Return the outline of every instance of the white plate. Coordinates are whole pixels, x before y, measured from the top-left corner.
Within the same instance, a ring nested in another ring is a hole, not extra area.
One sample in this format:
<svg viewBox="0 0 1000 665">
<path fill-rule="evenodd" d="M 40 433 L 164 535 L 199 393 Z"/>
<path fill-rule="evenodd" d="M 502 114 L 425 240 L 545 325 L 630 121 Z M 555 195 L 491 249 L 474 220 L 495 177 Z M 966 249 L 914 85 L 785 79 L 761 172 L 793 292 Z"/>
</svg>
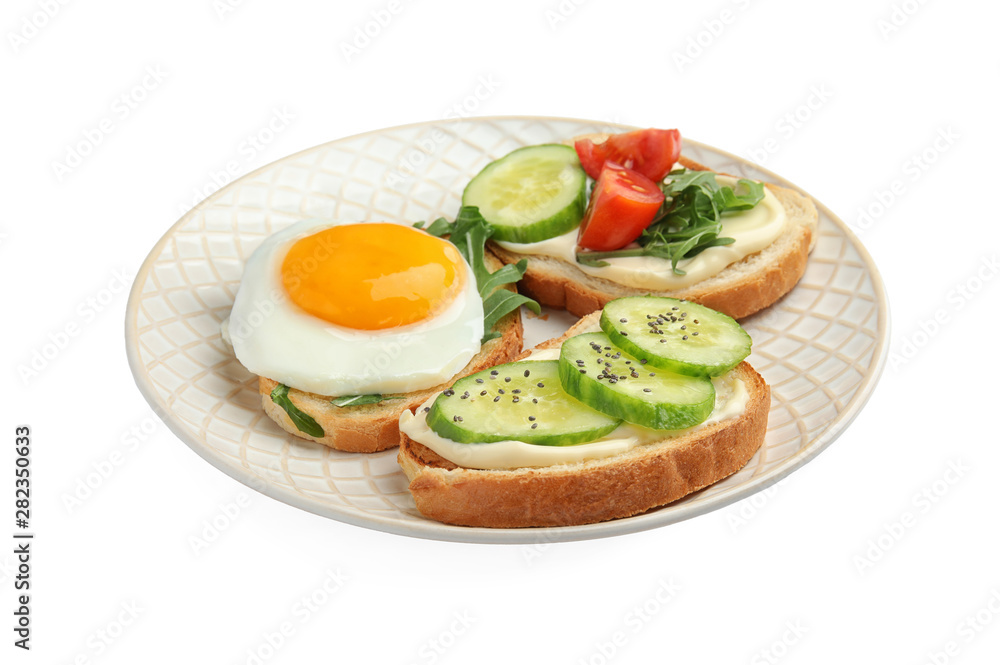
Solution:
<svg viewBox="0 0 1000 665">
<path fill-rule="evenodd" d="M 581 133 L 631 129 L 583 120 L 529 117 L 499 117 L 416 124 L 386 129 L 334 141 L 278 160 L 219 190 L 181 218 L 152 249 L 135 280 L 126 311 L 127 356 L 139 389 L 173 432 L 212 465 L 260 492 L 300 508 L 347 523 L 410 536 L 469 542 L 527 543 L 574 540 L 622 534 L 666 525 L 720 508 L 771 485 L 816 456 L 847 427 L 867 401 L 885 364 L 888 311 L 883 285 L 872 260 L 846 225 L 820 204 L 819 239 L 801 283 L 779 303 L 743 322 L 755 341 L 751 361 L 772 387 L 772 405 L 765 444 L 742 471 L 682 500 L 638 516 L 591 525 L 545 529 L 493 529 L 454 527 L 425 519 L 416 510 L 392 450 L 371 455 L 341 453 L 287 434 L 262 413 L 256 380 L 237 361 L 219 335 L 219 323 L 229 314 L 245 259 L 266 236 L 302 218 L 431 220 L 439 216 L 455 217 L 464 185 L 488 162 L 524 145 L 560 141 Z M 778 176 L 723 151 L 685 139 L 684 154 L 716 170 L 795 187 Z M 528 345 L 560 333 L 573 320 L 563 312 L 551 312 L 548 322 L 525 318 Z"/>
</svg>

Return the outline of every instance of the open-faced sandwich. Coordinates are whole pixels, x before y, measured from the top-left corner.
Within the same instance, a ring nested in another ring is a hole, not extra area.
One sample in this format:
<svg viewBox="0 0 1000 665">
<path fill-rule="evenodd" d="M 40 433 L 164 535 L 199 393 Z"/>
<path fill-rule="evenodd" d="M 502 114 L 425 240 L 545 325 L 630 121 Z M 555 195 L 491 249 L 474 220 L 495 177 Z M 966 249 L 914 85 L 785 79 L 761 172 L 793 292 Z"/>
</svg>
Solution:
<svg viewBox="0 0 1000 665">
<path fill-rule="evenodd" d="M 505 266 L 483 248 L 491 229 L 475 211 L 466 211 L 452 225 L 440 219 L 432 225 L 435 235 L 409 225 L 390 223 L 344 223 L 315 219 L 298 222 L 266 239 L 248 259 L 229 319 L 223 323 L 223 337 L 229 340 L 240 363 L 257 376 L 264 412 L 290 433 L 343 451 L 374 452 L 399 445 L 399 415 L 410 411 L 457 378 L 509 360 L 522 352 L 522 328 L 518 306 L 525 303 L 537 309 L 538 305 L 515 293 L 512 286 L 522 275 L 524 266 Z"/>
<path fill-rule="evenodd" d="M 398 455 L 418 510 L 427 517 L 450 524 L 486 527 L 529 527 L 579 525 L 635 515 L 676 500 L 732 474 L 744 466 L 764 441 L 770 402 L 769 386 L 744 359 L 750 353 L 751 339 L 734 319 L 697 304 L 675 299 L 651 296 L 616 299 L 577 323 L 563 337 L 543 343 L 520 360 L 471 374 L 432 397 L 415 413 L 403 412 L 400 425 L 402 441 Z"/>
<path fill-rule="evenodd" d="M 678 130 L 645 129 L 620 134 L 579 137 L 573 145 L 549 144 L 520 148 L 486 166 L 464 189 L 463 205 L 476 206 L 496 231 L 489 246 L 505 263 L 527 260 L 527 271 L 518 289 L 543 304 L 582 316 L 599 309 L 613 298 L 651 293 L 695 301 L 740 319 L 769 306 L 790 290 L 803 275 L 809 251 L 815 243 L 818 214 L 811 200 L 789 189 L 713 172 L 682 155 Z M 587 175 L 595 182 L 587 192 Z"/>
</svg>

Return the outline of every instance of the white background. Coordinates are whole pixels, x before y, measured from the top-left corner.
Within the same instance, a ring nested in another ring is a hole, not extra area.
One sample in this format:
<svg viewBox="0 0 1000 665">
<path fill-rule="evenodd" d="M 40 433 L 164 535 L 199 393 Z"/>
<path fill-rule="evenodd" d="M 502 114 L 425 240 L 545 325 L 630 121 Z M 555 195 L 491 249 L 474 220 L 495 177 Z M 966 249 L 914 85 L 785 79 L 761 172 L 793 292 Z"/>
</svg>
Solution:
<svg viewBox="0 0 1000 665">
<path fill-rule="evenodd" d="M 3 455 L 4 539 L 13 531 L 13 431 L 19 423 L 33 427 L 33 647 L 29 654 L 13 647 L 12 547 L 2 546 L 4 663 L 248 663 L 254 650 L 268 662 L 488 663 L 841 662 L 985 663 L 1000 653 L 1000 561 L 996 363 L 998 226 L 994 179 L 997 142 L 998 5 L 984 2 L 720 0 L 704 3 L 419 0 L 346 3 L 189 0 L 163 3 L 10 0 L 0 17 L 3 134 L 0 268 L 3 285 Z M 319 518 L 255 493 L 205 463 L 156 420 L 133 383 L 123 351 L 124 288 L 154 243 L 231 161 L 241 175 L 292 152 L 354 133 L 445 116 L 456 105 L 469 115 L 554 115 L 681 129 L 685 136 L 755 159 L 813 194 L 855 228 L 882 272 L 892 304 L 891 358 L 871 402 L 839 441 L 773 491 L 681 524 L 623 537 L 542 547 L 466 545 L 403 538 Z M 78 331 L 35 377 L 18 370 L 69 324 Z M 240 511 L 206 549 L 196 553 L 190 542 L 229 504 Z M 113 458 L 113 469 L 80 504 L 68 503 L 86 477 Z M 101 141 L 69 173 L 54 165 L 89 135 Z M 268 143 L 248 148 L 277 112 L 293 118 Z M 387 23 L 356 52 L 344 52 L 375 15 Z M 346 579 L 334 593 L 319 593 L 328 571 Z M 286 620 L 295 630 L 275 650 L 268 643 Z M 307 611 L 297 602 L 315 592 L 326 602 Z M 481 80 L 491 81 L 492 92 L 474 99 Z"/>
</svg>

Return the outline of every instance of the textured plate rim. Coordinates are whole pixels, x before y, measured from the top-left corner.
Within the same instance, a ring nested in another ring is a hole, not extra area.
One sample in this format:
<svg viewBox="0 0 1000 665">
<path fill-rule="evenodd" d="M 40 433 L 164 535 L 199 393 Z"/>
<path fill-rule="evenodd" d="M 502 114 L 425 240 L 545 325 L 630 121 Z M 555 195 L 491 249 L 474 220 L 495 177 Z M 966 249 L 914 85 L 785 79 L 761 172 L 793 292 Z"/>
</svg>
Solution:
<svg viewBox="0 0 1000 665">
<path fill-rule="evenodd" d="M 715 495 L 710 502 L 681 505 L 668 511 L 657 509 L 635 516 L 587 525 L 542 528 L 496 529 L 447 525 L 430 520 L 415 523 L 407 519 L 385 516 L 361 516 L 317 499 L 310 500 L 291 490 L 287 490 L 244 468 L 234 465 L 213 448 L 190 434 L 160 398 L 150 380 L 139 354 L 137 319 L 142 293 L 154 263 L 176 231 L 205 205 L 210 203 L 238 183 L 250 180 L 259 173 L 308 152 L 338 143 L 395 130 L 455 124 L 505 121 L 577 123 L 626 130 L 637 128 L 629 125 L 569 117 L 511 115 L 435 120 L 412 123 L 377 129 L 339 138 L 283 156 L 237 179 L 205 198 L 171 225 L 151 249 L 136 274 L 126 305 L 125 332 L 126 353 L 130 370 L 141 394 L 170 431 L 202 458 L 227 475 L 262 494 L 308 512 L 344 523 L 403 536 L 446 541 L 491 544 L 530 544 L 586 540 L 639 532 L 676 523 L 723 508 L 771 486 L 812 460 L 838 438 L 855 419 L 871 397 L 886 365 L 890 324 L 889 305 L 882 278 L 870 254 L 847 224 L 814 197 L 778 174 L 727 151 L 685 138 L 685 142 L 761 171 L 776 183 L 809 197 L 838 229 L 860 257 L 871 280 L 878 314 L 878 323 L 871 365 L 850 401 L 819 435 L 814 437 L 794 455 L 768 472 L 740 486 Z"/>
</svg>

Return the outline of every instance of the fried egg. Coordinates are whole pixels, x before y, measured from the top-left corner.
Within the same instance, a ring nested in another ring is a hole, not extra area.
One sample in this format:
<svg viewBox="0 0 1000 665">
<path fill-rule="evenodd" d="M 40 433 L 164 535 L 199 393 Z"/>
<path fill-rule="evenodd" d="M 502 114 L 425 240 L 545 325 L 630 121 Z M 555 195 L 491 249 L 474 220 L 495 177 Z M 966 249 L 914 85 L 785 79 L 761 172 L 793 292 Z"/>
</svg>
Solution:
<svg viewBox="0 0 1000 665">
<path fill-rule="evenodd" d="M 484 312 L 472 270 L 453 244 L 407 225 L 383 222 L 347 223 L 314 219 L 301 221 L 267 238 L 248 258 L 229 320 L 223 323 L 223 334 L 231 343 L 237 358 L 249 371 L 298 389 L 327 396 L 400 393 L 432 387 L 448 381 L 480 351 Z"/>
</svg>

